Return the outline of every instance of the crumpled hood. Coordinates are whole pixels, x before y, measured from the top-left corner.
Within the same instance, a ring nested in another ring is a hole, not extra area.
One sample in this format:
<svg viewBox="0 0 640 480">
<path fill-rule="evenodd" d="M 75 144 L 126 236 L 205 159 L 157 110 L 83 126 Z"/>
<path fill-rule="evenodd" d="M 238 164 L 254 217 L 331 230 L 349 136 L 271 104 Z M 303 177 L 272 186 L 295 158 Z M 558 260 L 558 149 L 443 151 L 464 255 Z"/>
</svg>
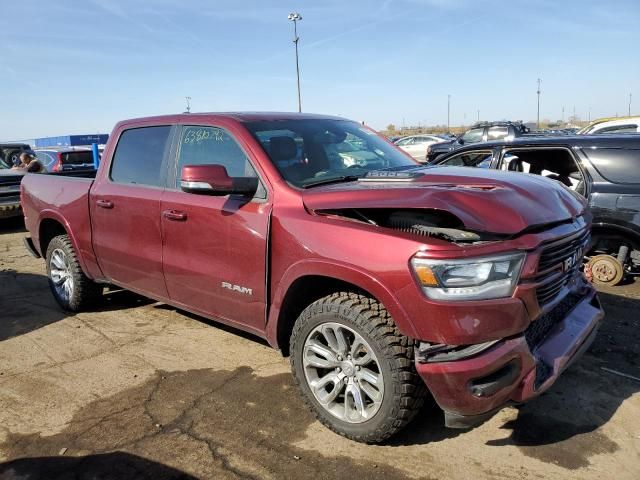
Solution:
<svg viewBox="0 0 640 480">
<path fill-rule="evenodd" d="M 373 176 L 352 182 L 313 187 L 303 192 L 303 202 L 310 211 L 346 209 L 391 208 L 396 209 L 434 209 L 447 211 L 459 218 L 469 230 L 499 234 L 516 234 L 528 228 L 572 219 L 584 213 L 586 201 L 555 181 L 535 175 L 462 167 L 426 167 L 398 173 L 381 171 L 378 175 L 390 175 L 386 177 Z"/>
</svg>

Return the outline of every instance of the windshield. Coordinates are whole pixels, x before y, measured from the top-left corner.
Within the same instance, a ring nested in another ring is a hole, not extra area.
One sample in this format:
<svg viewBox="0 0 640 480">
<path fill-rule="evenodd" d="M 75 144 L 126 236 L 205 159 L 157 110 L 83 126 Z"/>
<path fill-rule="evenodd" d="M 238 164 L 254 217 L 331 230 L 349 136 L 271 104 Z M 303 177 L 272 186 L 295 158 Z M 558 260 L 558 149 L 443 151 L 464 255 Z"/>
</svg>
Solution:
<svg viewBox="0 0 640 480">
<path fill-rule="evenodd" d="M 273 163 L 285 180 L 295 186 L 303 188 L 334 181 L 351 180 L 364 176 L 368 171 L 406 166 L 417 166 L 415 162 L 370 130 L 357 123 L 345 120 L 323 119 L 301 119 L 248 122 L 244 124 L 261 144 Z"/>
</svg>

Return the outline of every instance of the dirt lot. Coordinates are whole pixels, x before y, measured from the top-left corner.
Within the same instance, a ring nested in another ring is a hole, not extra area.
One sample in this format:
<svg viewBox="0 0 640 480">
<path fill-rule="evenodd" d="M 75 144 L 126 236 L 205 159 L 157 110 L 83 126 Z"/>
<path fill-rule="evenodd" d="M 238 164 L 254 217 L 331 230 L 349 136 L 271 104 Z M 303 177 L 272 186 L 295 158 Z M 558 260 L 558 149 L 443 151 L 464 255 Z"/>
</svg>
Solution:
<svg viewBox="0 0 640 480">
<path fill-rule="evenodd" d="M 31 258 L 22 245 L 23 229 L 19 221 L 0 224 L 0 479 L 27 478 L 368 478 L 474 478 L 640 479 L 640 382 L 605 371 L 603 367 L 640 377 L 640 282 L 600 294 L 608 316 L 594 347 L 545 395 L 524 407 L 505 409 L 483 426 L 467 432 L 444 429 L 442 415 L 428 408 L 407 431 L 385 446 L 367 446 L 348 441 L 322 427 L 303 406 L 291 382 L 288 361 L 259 340 L 126 292 L 110 291 L 96 311 L 70 316 L 58 309 L 49 292 L 42 261 Z"/>
</svg>

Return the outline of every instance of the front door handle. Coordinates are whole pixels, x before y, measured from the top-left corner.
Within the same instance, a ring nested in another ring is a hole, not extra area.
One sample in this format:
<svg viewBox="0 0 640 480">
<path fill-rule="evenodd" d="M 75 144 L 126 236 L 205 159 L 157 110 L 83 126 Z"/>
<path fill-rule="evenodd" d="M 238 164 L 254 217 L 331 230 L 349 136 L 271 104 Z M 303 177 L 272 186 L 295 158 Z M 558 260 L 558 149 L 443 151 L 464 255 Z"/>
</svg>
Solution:
<svg viewBox="0 0 640 480">
<path fill-rule="evenodd" d="M 185 212 L 174 210 L 166 210 L 164 211 L 163 212 L 163 216 L 168 219 L 170 220 L 177 221 L 184 221 L 187 219 L 187 215 Z"/>
<path fill-rule="evenodd" d="M 113 202 L 109 200 L 100 199 L 96 201 L 97 206 L 102 208 L 111 209 L 115 206 L 114 205 Z"/>
</svg>

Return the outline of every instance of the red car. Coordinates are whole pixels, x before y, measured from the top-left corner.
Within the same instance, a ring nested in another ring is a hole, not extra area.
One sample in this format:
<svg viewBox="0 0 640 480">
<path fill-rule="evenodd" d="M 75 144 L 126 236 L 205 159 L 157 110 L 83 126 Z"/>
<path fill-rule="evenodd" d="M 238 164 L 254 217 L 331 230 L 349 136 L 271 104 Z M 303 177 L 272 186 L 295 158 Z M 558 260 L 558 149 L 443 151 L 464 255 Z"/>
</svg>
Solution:
<svg viewBox="0 0 640 480">
<path fill-rule="evenodd" d="M 76 312 L 94 304 L 106 284 L 112 284 L 253 333 L 290 356 L 293 374 L 307 403 L 325 425 L 344 436 L 363 442 L 382 442 L 410 422 L 429 393 L 444 411 L 447 426 L 466 427 L 479 423 L 510 402 L 525 402 L 549 388 L 563 371 L 592 342 L 603 314 L 595 292 L 578 270 L 589 239 L 590 218 L 584 200 L 556 182 L 518 173 L 421 166 L 366 126 L 340 118 L 301 114 L 228 113 L 171 115 L 120 122 L 111 134 L 95 179 L 27 175 L 22 184 L 22 202 L 30 235 L 26 243 L 35 255 L 44 256 L 52 292 L 61 307 Z"/>
</svg>

